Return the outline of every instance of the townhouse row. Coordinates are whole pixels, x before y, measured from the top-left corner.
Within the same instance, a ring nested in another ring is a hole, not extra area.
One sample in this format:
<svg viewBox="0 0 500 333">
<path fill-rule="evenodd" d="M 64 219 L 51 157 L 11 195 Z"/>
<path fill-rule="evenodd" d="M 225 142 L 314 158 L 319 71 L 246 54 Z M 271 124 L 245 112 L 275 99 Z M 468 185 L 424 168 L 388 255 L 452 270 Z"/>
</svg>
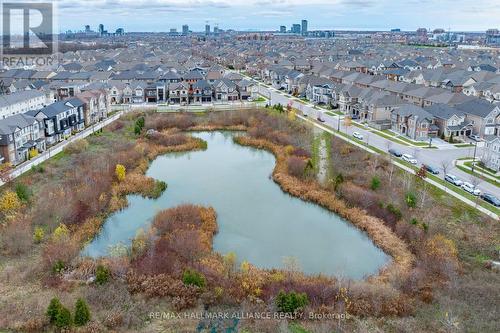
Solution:
<svg viewBox="0 0 500 333">
<path fill-rule="evenodd" d="M 51 146 L 66 139 L 72 135 L 106 118 L 109 110 L 109 101 L 105 91 L 86 91 L 74 97 L 48 104 L 34 105 L 29 109 L 21 108 L 17 104 L 27 102 L 19 96 L 14 96 L 20 93 L 11 94 L 18 99 L 20 103 L 11 103 L 8 110 L 18 110 L 13 114 L 8 115 L 0 119 L 0 163 L 8 163 L 15 166 L 41 153 Z M 37 91 L 32 91 L 31 97 L 37 98 Z M 1 95 L 0 100 L 5 96 Z"/>
</svg>

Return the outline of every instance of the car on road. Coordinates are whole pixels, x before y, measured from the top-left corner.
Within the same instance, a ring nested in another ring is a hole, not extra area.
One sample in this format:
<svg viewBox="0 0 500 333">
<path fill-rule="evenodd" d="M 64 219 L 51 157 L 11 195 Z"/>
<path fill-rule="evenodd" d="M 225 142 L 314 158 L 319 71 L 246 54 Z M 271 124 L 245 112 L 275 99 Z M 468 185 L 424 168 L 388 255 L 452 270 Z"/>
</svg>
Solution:
<svg viewBox="0 0 500 333">
<path fill-rule="evenodd" d="M 454 175 L 450 174 L 446 174 L 444 178 L 447 181 L 457 186 L 461 186 L 463 183 L 463 181 L 459 179 L 459 178 Z"/>
<path fill-rule="evenodd" d="M 427 171 L 435 175 L 439 174 L 439 170 L 435 167 L 425 164 L 423 164 L 423 165 L 426 170 Z"/>
<path fill-rule="evenodd" d="M 317 117 L 317 120 L 323 123 L 326 121 L 323 119 L 322 113 L 319 113 Z"/>
<path fill-rule="evenodd" d="M 248 102 L 252 102 L 253 100 L 253 98 L 252 97 L 248 97 L 247 100 Z"/>
<path fill-rule="evenodd" d="M 363 136 L 362 134 L 358 132 L 354 132 L 353 135 L 353 137 L 359 140 L 363 140 Z"/>
<path fill-rule="evenodd" d="M 477 142 L 480 141 L 481 141 L 481 139 L 479 135 L 471 134 L 473 135 L 469 135 L 469 138 Z"/>
<path fill-rule="evenodd" d="M 355 120 L 359 119 L 359 116 L 357 115 L 353 115 L 352 114 L 351 119 Z"/>
<path fill-rule="evenodd" d="M 500 207 L 500 199 L 499 199 L 493 195 L 486 193 L 482 193 L 480 196 L 483 200 L 497 207 Z"/>
<path fill-rule="evenodd" d="M 461 186 L 461 188 L 465 190 L 467 192 L 472 194 L 476 196 L 478 196 L 482 193 L 481 192 L 480 190 L 475 188 L 475 186 L 470 183 L 466 182 L 464 182 Z"/>
<path fill-rule="evenodd" d="M 395 149 L 390 149 L 388 150 L 389 154 L 390 154 L 396 157 L 402 157 L 402 153 L 399 151 Z"/>
<path fill-rule="evenodd" d="M 408 154 L 403 154 L 402 157 L 403 160 L 412 164 L 416 165 L 417 163 L 417 161 L 412 155 Z"/>
</svg>

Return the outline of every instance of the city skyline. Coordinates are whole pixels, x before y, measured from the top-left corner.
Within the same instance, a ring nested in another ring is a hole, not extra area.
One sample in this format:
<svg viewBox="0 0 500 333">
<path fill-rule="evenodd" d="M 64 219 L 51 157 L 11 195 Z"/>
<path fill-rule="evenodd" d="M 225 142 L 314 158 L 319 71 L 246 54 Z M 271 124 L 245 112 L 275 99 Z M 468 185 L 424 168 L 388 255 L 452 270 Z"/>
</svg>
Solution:
<svg viewBox="0 0 500 333">
<path fill-rule="evenodd" d="M 481 0 L 473 2 L 464 0 L 452 1 L 447 0 L 436 3 L 428 1 L 410 1 L 403 4 L 390 0 L 381 1 L 363 0 L 352 1 L 340 0 L 329 1 L 315 0 L 304 5 L 295 0 L 284 0 L 273 2 L 264 0 L 256 1 L 182 1 L 175 0 L 131 1 L 125 0 L 103 1 L 89 1 L 85 8 L 80 8 L 75 12 L 76 5 L 66 0 L 58 0 L 59 26 L 60 31 L 73 30 L 81 30 L 83 26 L 89 24 L 94 27 L 102 22 L 112 30 L 123 26 L 127 31 L 148 32 L 167 32 L 174 27 L 179 30 L 185 24 L 189 25 L 191 31 L 204 32 L 206 21 L 212 26 L 218 25 L 222 29 L 232 29 L 240 31 L 276 31 L 282 25 L 289 27 L 305 18 L 309 20 L 309 30 L 389 30 L 393 28 L 399 28 L 404 31 L 413 31 L 420 27 L 449 29 L 453 31 L 476 31 L 480 32 L 497 27 L 498 23 L 495 19 L 500 13 L 500 9 L 495 7 L 495 0 Z"/>
</svg>

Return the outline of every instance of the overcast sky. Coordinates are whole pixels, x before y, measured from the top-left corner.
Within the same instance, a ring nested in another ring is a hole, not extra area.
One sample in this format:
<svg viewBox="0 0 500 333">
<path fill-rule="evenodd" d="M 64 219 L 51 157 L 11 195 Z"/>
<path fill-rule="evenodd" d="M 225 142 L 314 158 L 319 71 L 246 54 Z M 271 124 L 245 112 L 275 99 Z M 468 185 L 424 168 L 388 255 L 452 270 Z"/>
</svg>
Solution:
<svg viewBox="0 0 500 333">
<path fill-rule="evenodd" d="M 489 28 L 500 28 L 500 0 L 321 0 L 101 0 L 57 0 L 59 31 L 74 30 L 82 30 L 85 24 L 89 24 L 96 31 L 98 23 L 103 23 L 110 32 L 121 26 L 127 31 L 167 31 L 171 28 L 181 29 L 182 24 L 188 24 L 192 31 L 202 31 L 207 20 L 212 27 L 216 24 L 223 29 L 252 30 L 277 30 L 280 25 L 286 25 L 288 29 L 292 23 L 298 23 L 302 19 L 309 20 L 309 29 L 354 29 L 367 30 L 371 29 L 386 30 L 393 28 L 400 28 L 404 30 L 414 30 L 419 27 L 434 28 L 468 31 L 483 31 Z"/>
</svg>

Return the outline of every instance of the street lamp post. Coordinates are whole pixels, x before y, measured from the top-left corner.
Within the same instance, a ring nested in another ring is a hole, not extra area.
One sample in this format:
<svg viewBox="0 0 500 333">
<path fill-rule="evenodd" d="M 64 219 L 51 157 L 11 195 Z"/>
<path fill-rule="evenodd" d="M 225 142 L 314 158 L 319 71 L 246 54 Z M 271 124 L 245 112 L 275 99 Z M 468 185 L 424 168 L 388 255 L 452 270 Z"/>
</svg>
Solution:
<svg viewBox="0 0 500 333">
<path fill-rule="evenodd" d="M 337 131 L 340 132 L 340 112 L 338 115 L 338 124 Z"/>
</svg>

